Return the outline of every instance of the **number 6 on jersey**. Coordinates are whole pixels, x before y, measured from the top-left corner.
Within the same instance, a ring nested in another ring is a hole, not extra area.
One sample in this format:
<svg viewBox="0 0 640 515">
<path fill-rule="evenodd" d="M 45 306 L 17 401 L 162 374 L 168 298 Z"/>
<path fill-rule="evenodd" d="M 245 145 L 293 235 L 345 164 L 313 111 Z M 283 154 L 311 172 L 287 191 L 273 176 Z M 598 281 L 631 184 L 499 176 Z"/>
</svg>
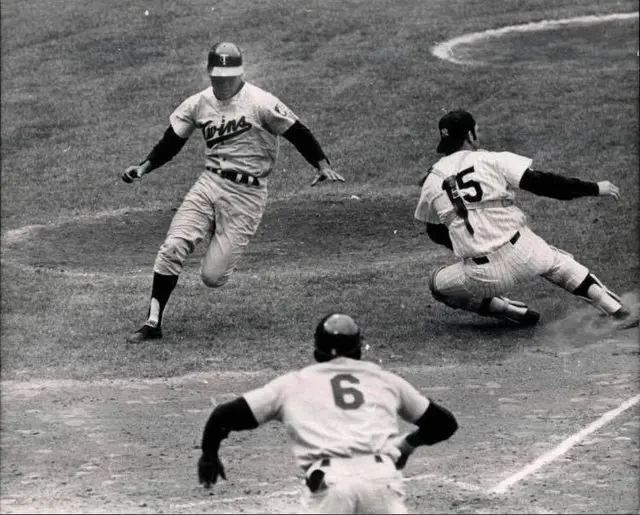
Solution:
<svg viewBox="0 0 640 515">
<path fill-rule="evenodd" d="M 357 409 L 364 404 L 364 397 L 361 391 L 351 386 L 345 386 L 345 384 L 359 384 L 361 381 L 351 374 L 338 374 L 334 376 L 330 380 L 335 404 L 340 408 L 346 410 L 352 410 Z"/>
</svg>

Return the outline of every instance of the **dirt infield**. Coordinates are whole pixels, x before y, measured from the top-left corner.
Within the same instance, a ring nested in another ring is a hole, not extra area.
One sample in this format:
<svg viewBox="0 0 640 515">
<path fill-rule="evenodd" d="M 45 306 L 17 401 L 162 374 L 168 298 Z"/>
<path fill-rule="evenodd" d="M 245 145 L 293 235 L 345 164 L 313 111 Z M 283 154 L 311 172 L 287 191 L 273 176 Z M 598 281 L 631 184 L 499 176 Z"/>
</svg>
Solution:
<svg viewBox="0 0 640 515">
<path fill-rule="evenodd" d="M 523 351 L 500 363 L 426 367 L 404 367 L 395 370 L 436 399 L 444 399 L 459 418 L 460 430 L 450 441 L 432 448 L 420 448 L 406 468 L 408 504 L 415 513 L 614 513 L 635 512 L 638 505 L 637 489 L 639 429 L 637 404 L 617 415 L 592 434 L 586 435 L 543 467 L 517 481 L 503 494 L 492 493 L 493 488 L 638 393 L 637 356 L 638 330 L 615 331 L 593 317 L 591 328 L 585 324 L 591 312 L 586 309 L 541 331 Z M 236 433 L 224 442 L 222 453 L 229 479 L 208 492 L 197 486 L 195 467 L 201 430 L 213 404 L 255 387 L 275 375 L 270 369 L 251 373 L 198 374 L 169 379 L 137 380 L 2 382 L 2 495 L 0 505 L 2 513 L 275 513 L 298 513 L 302 479 L 290 455 L 283 427 L 272 423 L 250 433 Z M 563 331 L 570 332 L 575 343 L 563 338 Z M 599 334 L 594 335 L 593 324 L 601 323 Z M 581 333 L 577 323 L 589 331 Z"/>
</svg>

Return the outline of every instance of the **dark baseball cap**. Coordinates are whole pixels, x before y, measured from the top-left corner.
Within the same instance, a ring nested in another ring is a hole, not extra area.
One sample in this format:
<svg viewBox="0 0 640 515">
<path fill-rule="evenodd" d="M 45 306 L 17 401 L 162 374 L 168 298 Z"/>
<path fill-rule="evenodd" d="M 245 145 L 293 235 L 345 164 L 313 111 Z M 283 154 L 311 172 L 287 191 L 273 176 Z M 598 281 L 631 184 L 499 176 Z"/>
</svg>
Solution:
<svg viewBox="0 0 640 515">
<path fill-rule="evenodd" d="M 437 148 L 437 153 L 446 153 L 452 147 L 460 144 L 466 138 L 469 131 L 475 131 L 475 127 L 476 123 L 472 115 L 468 112 L 461 109 L 450 111 L 441 118 L 438 125 L 441 138 Z"/>
<path fill-rule="evenodd" d="M 244 71 L 242 54 L 238 46 L 233 43 L 227 42 L 219 42 L 210 49 L 208 56 L 208 71 L 210 76 L 215 77 L 230 77 L 242 75 Z"/>
</svg>

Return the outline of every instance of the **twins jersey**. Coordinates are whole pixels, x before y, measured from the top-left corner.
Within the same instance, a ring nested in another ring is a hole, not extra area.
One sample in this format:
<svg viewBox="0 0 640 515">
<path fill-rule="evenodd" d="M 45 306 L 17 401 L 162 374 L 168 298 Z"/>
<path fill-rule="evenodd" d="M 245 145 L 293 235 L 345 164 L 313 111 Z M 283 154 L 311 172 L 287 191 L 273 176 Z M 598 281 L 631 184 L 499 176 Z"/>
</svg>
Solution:
<svg viewBox="0 0 640 515">
<path fill-rule="evenodd" d="M 240 91 L 230 99 L 222 101 L 216 98 L 211 87 L 201 91 L 185 100 L 170 116 L 171 126 L 177 135 L 186 139 L 198 128 L 202 131 L 206 144 L 205 154 L 206 166 L 225 171 L 241 172 L 260 178 L 265 178 L 271 171 L 276 161 L 279 148 L 279 137 L 298 119 L 278 98 L 254 85 L 245 82 Z"/>
<path fill-rule="evenodd" d="M 495 152 L 480 150 L 462 150 L 444 157 L 436 162 L 428 173 L 422 186 L 421 195 L 414 215 L 419 221 L 447 225 L 455 255 L 460 258 L 483 256 L 492 252 L 507 242 L 526 222 L 525 214 L 512 203 L 516 195 L 512 188 L 518 188 L 523 174 L 531 166 L 531 159 L 509 152 Z"/>
<path fill-rule="evenodd" d="M 367 454 L 387 454 L 395 461 L 399 456 L 399 450 L 389 441 L 399 434 L 398 416 L 413 424 L 423 415 L 429 404 L 429 400 L 421 394 L 403 378 L 383 370 L 375 363 L 340 357 L 327 362 L 315 364 L 298 371 L 288 373 L 273 380 L 261 388 L 249 392 L 243 395 L 259 424 L 275 419 L 283 422 L 293 443 L 293 452 L 298 464 L 305 469 L 318 459 L 326 457 L 351 457 Z"/>
</svg>

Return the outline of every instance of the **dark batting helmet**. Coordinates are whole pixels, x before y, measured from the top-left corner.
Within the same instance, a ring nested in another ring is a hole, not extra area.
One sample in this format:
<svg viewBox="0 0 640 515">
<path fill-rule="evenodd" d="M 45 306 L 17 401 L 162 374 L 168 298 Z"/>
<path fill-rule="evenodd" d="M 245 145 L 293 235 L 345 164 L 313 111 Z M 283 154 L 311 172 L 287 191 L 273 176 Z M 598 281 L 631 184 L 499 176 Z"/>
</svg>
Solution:
<svg viewBox="0 0 640 515">
<path fill-rule="evenodd" d="M 323 317 L 318 324 L 315 331 L 314 340 L 314 356 L 317 362 L 325 362 L 339 356 L 343 356 L 355 359 L 360 359 L 361 355 L 361 336 L 359 328 L 353 319 L 348 315 L 337 313 L 332 313 Z"/>
<path fill-rule="evenodd" d="M 242 75 L 244 71 L 242 54 L 238 46 L 233 43 L 227 42 L 220 42 L 211 47 L 208 56 L 208 64 L 207 68 L 210 76 L 217 77 L 230 77 Z"/>
</svg>

